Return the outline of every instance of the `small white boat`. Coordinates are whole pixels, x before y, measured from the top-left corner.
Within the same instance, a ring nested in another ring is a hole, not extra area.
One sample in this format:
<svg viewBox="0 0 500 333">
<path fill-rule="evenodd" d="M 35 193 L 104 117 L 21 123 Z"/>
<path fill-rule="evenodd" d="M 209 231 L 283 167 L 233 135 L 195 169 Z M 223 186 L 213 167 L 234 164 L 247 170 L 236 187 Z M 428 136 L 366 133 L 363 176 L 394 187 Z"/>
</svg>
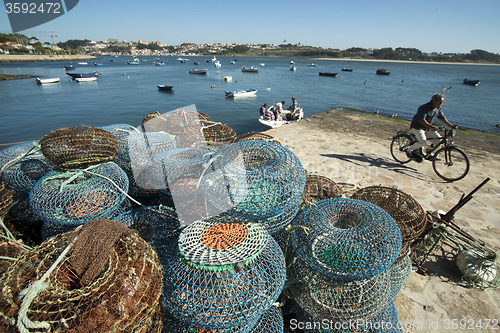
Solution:
<svg viewBox="0 0 500 333">
<path fill-rule="evenodd" d="M 81 65 L 88 65 L 88 63 L 86 62 L 79 62 L 76 64 Z"/>
<path fill-rule="evenodd" d="M 307 64 L 308 67 L 316 67 L 318 66 L 314 63 L 310 63 L 312 64 Z"/>
<path fill-rule="evenodd" d="M 220 61 L 216 60 L 214 63 L 214 65 L 216 68 L 220 68 L 221 66 L 221 65 Z"/>
<path fill-rule="evenodd" d="M 254 95 L 258 92 L 257 91 L 256 89 L 247 89 L 245 90 L 226 91 L 225 92 L 225 97 L 245 97 L 249 96 Z"/>
<path fill-rule="evenodd" d="M 293 61 L 294 60 L 290 61 L 290 65 L 294 65 L 296 63 Z"/>
<path fill-rule="evenodd" d="M 264 67 L 265 65 L 265 63 L 260 63 L 259 66 Z"/>
<path fill-rule="evenodd" d="M 208 73 L 208 69 L 200 69 L 192 68 L 194 69 L 190 69 L 189 72 L 191 74 L 199 74 L 206 75 Z"/>
<path fill-rule="evenodd" d="M 224 79 L 224 81 L 231 82 L 232 82 L 232 76 L 225 76 Z"/>
<path fill-rule="evenodd" d="M 41 79 L 37 77 L 35 80 L 36 80 L 37 84 L 45 84 L 56 83 L 60 82 L 60 78 L 51 78 Z"/>
<path fill-rule="evenodd" d="M 290 65 L 290 71 L 296 71 L 296 66 L 294 65 Z"/>
<path fill-rule="evenodd" d="M 236 63 L 236 62 L 234 60 L 229 63 L 234 64 Z"/>
<path fill-rule="evenodd" d="M 258 67 L 252 66 L 250 67 L 242 67 L 241 71 L 244 72 L 259 72 L 260 68 Z"/>
<path fill-rule="evenodd" d="M 294 111 L 295 116 L 296 115 L 297 115 L 297 119 L 293 120 L 287 120 L 288 116 L 286 115 L 291 114 L 290 110 L 283 110 L 281 113 L 283 120 L 264 120 L 262 116 L 258 119 L 261 124 L 263 128 L 263 130 L 266 130 L 280 127 L 284 125 L 294 123 L 298 121 L 303 118 L 303 109 L 300 107 Z M 273 109 L 272 105 L 269 109 Z"/>
<path fill-rule="evenodd" d="M 78 77 L 73 79 L 77 80 L 76 81 L 80 83 L 80 82 L 84 82 L 97 81 L 97 77 Z"/>
</svg>

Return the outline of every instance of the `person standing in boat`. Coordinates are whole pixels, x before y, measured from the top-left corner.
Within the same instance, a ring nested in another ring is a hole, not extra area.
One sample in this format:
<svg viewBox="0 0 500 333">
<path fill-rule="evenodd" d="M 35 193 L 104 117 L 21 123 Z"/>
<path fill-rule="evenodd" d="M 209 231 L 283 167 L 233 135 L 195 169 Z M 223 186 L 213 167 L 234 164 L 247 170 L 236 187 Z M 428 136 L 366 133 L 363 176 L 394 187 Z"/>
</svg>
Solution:
<svg viewBox="0 0 500 333">
<path fill-rule="evenodd" d="M 291 114 L 292 113 L 297 109 L 297 104 L 296 100 L 294 96 L 292 96 L 292 103 L 290 107 Z"/>
<path fill-rule="evenodd" d="M 414 158 L 419 161 L 422 161 L 422 156 L 415 156 L 416 150 L 428 144 L 427 138 L 435 138 L 437 139 L 443 137 L 437 132 L 439 128 L 432 124 L 436 117 L 447 126 L 452 127 L 456 127 L 456 125 L 452 125 L 443 114 L 441 107 L 444 102 L 445 96 L 440 93 L 434 94 L 429 102 L 424 104 L 419 107 L 417 112 L 413 118 L 410 126 L 410 130 L 416 137 L 418 141 L 407 149 L 406 153 L 410 158 Z"/>
<path fill-rule="evenodd" d="M 275 107 L 274 108 L 274 112 L 275 120 L 282 120 L 281 112 L 283 111 L 283 106 L 285 103 L 285 101 L 280 102 L 282 103 L 276 103 Z"/>
<path fill-rule="evenodd" d="M 264 103 L 260 108 L 260 116 L 263 117 L 264 117 L 266 110 L 267 107 L 267 103 Z"/>
</svg>

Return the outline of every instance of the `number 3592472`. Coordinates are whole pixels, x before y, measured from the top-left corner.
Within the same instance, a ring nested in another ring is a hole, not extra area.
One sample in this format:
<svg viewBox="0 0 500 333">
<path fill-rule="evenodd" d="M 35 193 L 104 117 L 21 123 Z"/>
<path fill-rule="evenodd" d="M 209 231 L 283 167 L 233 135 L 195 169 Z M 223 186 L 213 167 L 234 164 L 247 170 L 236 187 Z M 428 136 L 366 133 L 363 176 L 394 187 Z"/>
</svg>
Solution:
<svg viewBox="0 0 500 333">
<path fill-rule="evenodd" d="M 44 13 L 48 14 L 50 13 L 57 14 L 61 14 L 61 4 L 59 3 L 44 2 L 38 3 L 19 3 L 15 2 L 11 3 L 7 2 L 5 4 L 7 15 L 12 13 L 17 14 L 21 13 L 26 14 L 39 14 Z"/>
</svg>

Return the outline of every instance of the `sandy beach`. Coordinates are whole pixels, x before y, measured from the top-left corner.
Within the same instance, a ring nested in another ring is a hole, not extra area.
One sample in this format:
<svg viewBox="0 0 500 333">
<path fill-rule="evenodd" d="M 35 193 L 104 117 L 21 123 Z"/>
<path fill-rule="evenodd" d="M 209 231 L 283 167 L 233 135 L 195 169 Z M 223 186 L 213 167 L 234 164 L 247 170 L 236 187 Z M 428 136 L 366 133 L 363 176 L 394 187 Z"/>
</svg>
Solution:
<svg viewBox="0 0 500 333">
<path fill-rule="evenodd" d="M 96 59 L 96 57 L 88 55 L 16 55 L 0 54 L 0 63 L 5 62 L 31 62 L 54 61 L 70 61 L 85 60 Z"/>
<path fill-rule="evenodd" d="M 487 178 L 492 179 L 474 194 L 473 198 L 455 214 L 454 222 L 475 238 L 483 241 L 498 253 L 500 249 L 500 136 L 470 131 L 459 131 L 455 139 L 455 144 L 466 152 L 471 162 L 470 172 L 464 179 L 456 182 L 445 182 L 434 173 L 431 162 L 400 164 L 391 157 L 389 148 L 392 137 L 398 129 L 409 129 L 409 122 L 385 118 L 374 115 L 348 113 L 333 111 L 315 115 L 295 123 L 264 132 L 273 136 L 298 156 L 307 172 L 328 177 L 348 190 L 374 185 L 396 187 L 415 198 L 426 211 L 442 210 L 447 212 L 459 201 L 462 195 L 466 195 Z M 429 269 L 427 274 L 413 273 L 395 299 L 400 322 L 406 326 L 405 332 L 442 332 L 450 330 L 452 321 L 468 320 L 468 324 L 500 319 L 500 289 L 483 291 L 466 287 L 448 251 L 438 250 L 423 267 Z M 499 324 L 494 331 L 490 329 L 459 329 L 455 332 L 490 332 L 500 330 Z"/>
</svg>

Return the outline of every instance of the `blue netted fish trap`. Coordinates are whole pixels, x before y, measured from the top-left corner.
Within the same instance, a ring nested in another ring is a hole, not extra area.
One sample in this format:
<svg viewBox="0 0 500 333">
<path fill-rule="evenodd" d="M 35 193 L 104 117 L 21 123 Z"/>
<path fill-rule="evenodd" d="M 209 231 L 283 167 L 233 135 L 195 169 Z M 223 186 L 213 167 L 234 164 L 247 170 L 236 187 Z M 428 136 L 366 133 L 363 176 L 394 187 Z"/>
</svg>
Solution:
<svg viewBox="0 0 500 333">
<path fill-rule="evenodd" d="M 264 225 L 268 232 L 273 233 L 282 229 L 289 224 L 298 211 L 300 200 L 305 184 L 306 174 L 298 157 L 286 147 L 276 143 L 254 140 L 256 141 L 242 141 L 228 145 L 216 151 L 212 157 L 215 173 L 219 172 L 219 177 L 213 177 L 207 191 L 209 200 L 218 208 L 232 207 L 234 214 Z"/>
<path fill-rule="evenodd" d="M 388 302 L 390 289 L 390 278 L 387 271 L 368 279 L 353 281 L 346 281 L 333 279 L 323 275 L 311 269 L 302 261 L 298 257 L 290 263 L 288 272 L 289 280 L 288 291 L 299 307 L 309 314 L 319 319 L 326 319 L 334 321 L 343 322 L 351 320 L 370 318 L 380 312 Z"/>
<path fill-rule="evenodd" d="M 387 270 L 390 276 L 391 290 L 390 297 L 392 298 L 396 296 L 409 278 L 411 274 L 412 270 L 412 263 L 410 258 L 408 254 L 406 254 L 401 261 L 397 262 Z"/>
<path fill-rule="evenodd" d="M 298 214 L 294 221 L 295 230 L 291 237 L 294 250 L 297 254 L 308 266 L 326 276 L 336 279 L 350 281 L 368 279 L 381 273 L 391 266 L 400 254 L 401 246 L 401 233 L 394 219 L 380 207 L 365 201 L 343 198 L 319 200 L 314 206 L 309 206 Z"/>
<path fill-rule="evenodd" d="M 413 197 L 398 189 L 381 186 L 371 186 L 362 188 L 352 194 L 351 198 L 370 202 L 382 208 L 394 218 L 398 225 L 401 231 L 402 239 L 402 243 L 411 243 L 422 234 L 427 224 L 427 217 L 426 213 L 419 203 Z"/>
<path fill-rule="evenodd" d="M 63 167 L 77 167 L 90 164 L 95 164 L 113 160 L 117 150 L 117 140 L 115 136 L 107 131 L 89 126 L 83 126 L 79 127 L 74 127 L 58 129 L 44 136 L 40 141 L 41 150 L 45 157 L 54 164 Z"/>
<path fill-rule="evenodd" d="M 142 206 L 118 215 L 112 220 L 121 222 L 131 229 L 137 230 L 138 234 L 149 244 L 155 248 L 166 245 L 170 240 L 180 226 L 179 221 L 174 210 L 166 207 L 152 207 Z"/>
<path fill-rule="evenodd" d="M 73 231 L 56 236 L 23 253 L 0 277 L 0 331 L 9 333 L 20 332 L 146 332 L 157 333 L 162 330 L 161 307 L 162 269 L 155 251 L 133 231 L 120 223 L 103 219 L 99 219 L 88 223 Z"/>
<path fill-rule="evenodd" d="M 164 270 L 164 278 L 163 299 L 168 310 L 179 320 L 183 321 L 186 325 L 202 329 L 224 329 L 244 326 L 259 317 L 271 307 L 282 291 L 286 277 L 285 260 L 279 247 L 261 225 L 250 223 L 243 223 L 231 216 L 221 215 L 204 221 L 198 221 L 188 226 L 163 249 L 158 251 Z"/>
<path fill-rule="evenodd" d="M 35 147 L 33 143 L 23 143 L 17 145 L 11 146 L 0 151 L 0 159 L 1 179 L 6 187 L 16 192 L 17 195 L 21 195 L 24 193 L 28 193 L 36 182 L 47 173 L 57 168 L 45 158 L 38 148 Z"/>
<path fill-rule="evenodd" d="M 284 333 L 284 322 L 282 312 L 280 308 L 275 306 L 271 306 L 267 311 L 262 314 L 258 321 L 256 326 L 249 332 L 253 333 Z"/>
<path fill-rule="evenodd" d="M 84 169 L 76 169 L 50 172 L 39 180 L 34 186 L 29 195 L 29 204 L 34 214 L 44 221 L 45 236 L 49 237 L 71 230 L 77 226 L 98 218 L 108 218 L 113 216 L 125 201 L 129 185 L 128 179 L 123 170 L 114 163 L 107 162 Z"/>
</svg>

